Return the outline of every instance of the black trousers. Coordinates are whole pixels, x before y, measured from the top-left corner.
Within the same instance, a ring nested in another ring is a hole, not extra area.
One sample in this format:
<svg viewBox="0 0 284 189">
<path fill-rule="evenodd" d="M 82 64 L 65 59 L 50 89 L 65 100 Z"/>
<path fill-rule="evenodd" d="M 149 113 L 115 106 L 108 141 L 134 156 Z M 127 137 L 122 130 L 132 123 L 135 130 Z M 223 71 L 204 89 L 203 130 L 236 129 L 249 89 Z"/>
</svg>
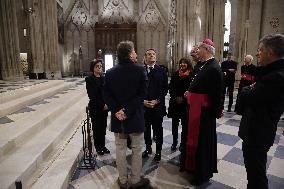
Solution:
<svg viewBox="0 0 284 189">
<path fill-rule="evenodd" d="M 93 136 L 95 149 L 98 151 L 103 149 L 105 146 L 105 139 L 107 123 L 107 113 L 105 112 L 101 114 L 94 114 L 90 116 L 91 118 L 92 124 Z"/>
<path fill-rule="evenodd" d="M 226 89 L 227 89 L 229 96 L 229 100 L 228 109 L 231 109 L 233 102 L 233 96 L 234 86 L 234 82 L 225 82 L 223 92 L 225 98 L 226 93 Z"/>
<path fill-rule="evenodd" d="M 247 181 L 248 179 L 247 189 L 268 189 L 268 180 L 266 174 L 267 153 L 269 149 L 270 148 L 264 147 L 252 147 L 243 142 L 242 146 L 244 161 L 247 173 Z"/>
<path fill-rule="evenodd" d="M 163 138 L 163 129 L 162 124 L 163 120 L 163 116 L 159 114 L 154 110 L 156 109 L 147 109 L 145 112 L 145 125 L 144 138 L 146 146 L 146 148 L 150 149 L 152 144 L 151 129 L 151 125 L 154 133 L 155 133 L 156 137 L 156 151 L 158 152 L 162 150 Z"/>
</svg>

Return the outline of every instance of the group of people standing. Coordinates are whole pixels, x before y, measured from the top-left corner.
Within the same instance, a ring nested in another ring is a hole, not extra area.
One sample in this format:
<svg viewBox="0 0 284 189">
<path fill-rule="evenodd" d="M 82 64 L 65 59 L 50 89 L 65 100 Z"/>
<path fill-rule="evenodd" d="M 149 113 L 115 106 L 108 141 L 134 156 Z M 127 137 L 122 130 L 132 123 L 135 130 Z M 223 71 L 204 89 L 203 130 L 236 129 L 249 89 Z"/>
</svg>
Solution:
<svg viewBox="0 0 284 189">
<path fill-rule="evenodd" d="M 205 39 L 192 49 L 191 56 L 195 64 L 194 69 L 190 60 L 183 57 L 178 64 L 179 69 L 172 76 L 168 86 L 168 78 L 164 69 L 156 64 L 156 49 L 148 49 L 144 56 L 144 65 L 136 64 L 137 58 L 133 43 L 129 41 L 120 42 L 117 48 L 118 64 L 106 72 L 105 77 L 96 73 L 101 66 L 101 62 L 94 61 L 91 65 L 92 76 L 86 78 L 87 91 L 90 99 L 89 103 L 94 133 L 95 147 L 99 155 L 109 153 L 103 141 L 106 127 L 106 117 L 107 111 L 111 111 L 111 131 L 115 134 L 116 156 L 116 162 L 119 175 L 117 182 L 120 188 L 139 188 L 149 185 L 150 181 L 141 175 L 142 163 L 142 158 L 147 158 L 152 152 L 152 129 L 156 139 L 156 152 L 154 158 L 157 162 L 161 160 L 161 153 L 163 141 L 163 131 L 162 122 L 165 115 L 172 118 L 172 127 L 173 143 L 170 150 L 175 151 L 178 145 L 178 127 L 181 122 L 182 128 L 180 149 L 180 171 L 188 171 L 192 176 L 191 185 L 200 185 L 213 177 L 213 173 L 217 173 L 217 146 L 216 119 L 222 117 L 224 106 L 224 96 L 228 87 L 229 98 L 231 98 L 234 87 L 228 82 L 233 80 L 237 67 L 228 55 L 228 62 L 220 65 L 214 57 L 215 51 L 214 43 L 209 39 Z M 276 126 L 284 108 L 284 72 L 283 68 L 284 44 L 284 35 L 265 36 L 261 41 L 257 57 L 261 68 L 251 67 L 252 56 L 245 56 L 245 64 L 242 68 L 241 82 L 238 97 L 240 106 L 237 111 L 243 115 L 239 135 L 243 140 L 244 158 L 248 176 L 248 188 L 268 188 L 265 167 L 267 153 L 275 136 Z M 128 180 L 126 153 L 128 139 L 131 140 L 132 157 L 131 162 L 131 174 Z M 165 97 L 169 89 L 170 97 L 168 113 L 166 115 Z M 283 46 L 276 49 L 272 41 L 277 39 Z M 262 179 L 262 184 L 266 183 L 267 187 L 261 187 L 256 183 L 256 179 Z M 258 138 L 254 133 L 258 133 L 257 124 L 261 124 L 260 132 L 262 136 Z M 231 111 L 233 100 L 229 99 L 228 111 Z M 253 75 L 248 74 L 250 69 L 259 74 Z M 259 114 L 264 113 L 264 117 L 254 115 L 255 110 Z M 272 117 L 267 111 L 267 107 L 274 113 Z M 266 139 L 255 145 L 254 140 L 259 142 L 260 138 Z M 274 83 L 270 82 L 269 77 L 274 78 Z M 261 155 L 261 160 L 257 160 L 257 155 Z M 244 87 L 250 83 L 250 88 Z M 265 131 L 269 135 L 264 137 Z M 278 98 L 277 104 L 274 96 Z M 144 142 L 146 147 L 143 152 Z M 230 75 L 230 79 L 225 78 Z M 251 85 L 256 80 L 256 84 Z"/>
</svg>

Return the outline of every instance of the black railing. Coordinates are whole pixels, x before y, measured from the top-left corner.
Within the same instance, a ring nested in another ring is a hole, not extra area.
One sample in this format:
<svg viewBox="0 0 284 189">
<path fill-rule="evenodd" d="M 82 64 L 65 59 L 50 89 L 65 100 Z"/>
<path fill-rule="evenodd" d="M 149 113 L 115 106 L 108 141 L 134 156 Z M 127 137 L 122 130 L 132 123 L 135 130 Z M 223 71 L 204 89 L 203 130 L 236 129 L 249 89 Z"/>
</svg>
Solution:
<svg viewBox="0 0 284 189">
<path fill-rule="evenodd" d="M 89 108 L 87 106 L 86 109 L 87 119 L 83 121 L 82 125 L 83 143 L 83 158 L 81 164 L 79 168 L 82 169 L 94 169 L 96 164 L 96 156 L 94 153 L 94 146 L 92 130 L 92 124 L 90 120 L 89 112 Z"/>
</svg>

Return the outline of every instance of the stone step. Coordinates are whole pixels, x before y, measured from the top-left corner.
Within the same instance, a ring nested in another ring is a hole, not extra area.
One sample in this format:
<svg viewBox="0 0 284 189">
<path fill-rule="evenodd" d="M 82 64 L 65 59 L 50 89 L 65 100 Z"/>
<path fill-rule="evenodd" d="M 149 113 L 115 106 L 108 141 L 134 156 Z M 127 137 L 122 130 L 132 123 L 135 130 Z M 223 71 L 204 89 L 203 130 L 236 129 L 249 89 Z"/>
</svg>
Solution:
<svg viewBox="0 0 284 189">
<path fill-rule="evenodd" d="M 61 101 L 56 101 L 59 103 L 53 104 L 45 104 L 45 108 L 41 108 L 41 110 L 33 112 L 28 116 L 18 121 L 7 124 L 1 125 L 0 130 L 0 161 L 4 155 L 11 151 L 18 146 L 18 144 L 22 143 L 38 132 L 43 129 L 47 126 L 55 119 L 59 116 L 70 106 L 76 102 L 83 97 L 87 99 L 86 92 L 83 86 L 79 86 L 70 92 L 67 96 L 69 98 L 62 98 Z"/>
<path fill-rule="evenodd" d="M 70 129 L 74 129 L 74 124 L 79 120 L 77 119 L 82 119 L 82 115 L 84 115 L 85 110 L 88 100 L 85 94 L 81 99 L 76 101 L 76 103 L 66 110 L 58 117 L 49 123 L 48 126 L 31 136 L 29 140 L 19 145 L 16 150 L 12 153 L 3 158 L 0 163 L 0 189 L 15 189 L 15 181 L 17 180 L 22 182 L 23 188 L 27 188 L 26 184 L 31 176 L 49 156 L 54 150 L 60 141 L 64 140 L 64 136 Z"/>
<path fill-rule="evenodd" d="M 57 160 L 53 161 L 51 165 L 47 166 L 46 170 L 43 170 L 43 173 L 37 175 L 32 179 L 34 183 L 33 184 L 30 188 L 31 189 L 51 189 L 49 188 L 55 189 L 68 188 L 69 182 L 74 172 L 75 171 L 80 160 L 82 155 L 82 135 L 81 128 L 80 126 L 68 144 L 56 159 Z"/>
<path fill-rule="evenodd" d="M 82 88 L 78 89 L 73 88 L 69 88 L 69 89 L 62 91 L 54 95 L 40 101 L 36 103 L 30 105 L 8 115 L 6 117 L 15 122 L 19 121 L 33 115 L 36 111 L 39 112 L 43 112 L 47 109 L 54 109 L 54 107 L 69 99 L 72 99 L 74 94 L 74 93 L 85 89 Z M 8 123 L 2 124 L 1 127 L 5 126 L 9 126 L 11 124 L 10 122 Z"/>
<path fill-rule="evenodd" d="M 41 81 L 35 80 L 33 82 L 29 81 L 24 82 L 20 83 L 16 83 L 22 88 L 18 88 L 13 90 L 7 90 L 6 92 L 0 93 L 0 103 L 2 103 L 10 101 L 27 95 L 32 94 L 39 91 L 64 83 L 64 80 L 45 80 Z M 12 82 L 8 82 L 7 80 L 7 85 L 16 85 Z"/>
<path fill-rule="evenodd" d="M 19 110 L 28 105 L 33 104 L 57 93 L 60 91 L 64 90 L 71 87 L 75 85 L 74 83 L 69 83 L 63 82 L 59 84 L 54 86 L 50 86 L 50 87 L 33 93 L 25 95 L 23 95 L 15 99 L 5 102 L 1 103 L 0 110 L 0 117 L 6 116 L 7 115 L 18 110 Z"/>
</svg>

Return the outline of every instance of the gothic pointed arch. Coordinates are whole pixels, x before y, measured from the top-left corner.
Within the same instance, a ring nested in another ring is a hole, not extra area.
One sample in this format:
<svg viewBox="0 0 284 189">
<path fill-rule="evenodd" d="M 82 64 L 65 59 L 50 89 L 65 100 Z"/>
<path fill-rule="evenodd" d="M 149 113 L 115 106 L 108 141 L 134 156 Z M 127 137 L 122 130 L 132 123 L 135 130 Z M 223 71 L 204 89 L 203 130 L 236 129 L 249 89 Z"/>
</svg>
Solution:
<svg viewBox="0 0 284 189">
<path fill-rule="evenodd" d="M 103 10 L 99 16 L 99 22 L 102 23 L 109 23 L 113 24 L 115 23 L 119 24 L 124 23 L 130 23 L 134 22 L 133 7 L 133 3 L 129 3 L 131 2 L 128 0 L 108 0 L 104 2 Z"/>
<path fill-rule="evenodd" d="M 163 16 L 155 0 L 150 0 L 145 7 L 139 19 L 138 23 L 141 27 L 141 29 L 145 31 L 150 29 L 151 30 L 153 31 L 157 29 L 159 30 L 163 30 L 166 26 L 166 20 Z"/>
</svg>

